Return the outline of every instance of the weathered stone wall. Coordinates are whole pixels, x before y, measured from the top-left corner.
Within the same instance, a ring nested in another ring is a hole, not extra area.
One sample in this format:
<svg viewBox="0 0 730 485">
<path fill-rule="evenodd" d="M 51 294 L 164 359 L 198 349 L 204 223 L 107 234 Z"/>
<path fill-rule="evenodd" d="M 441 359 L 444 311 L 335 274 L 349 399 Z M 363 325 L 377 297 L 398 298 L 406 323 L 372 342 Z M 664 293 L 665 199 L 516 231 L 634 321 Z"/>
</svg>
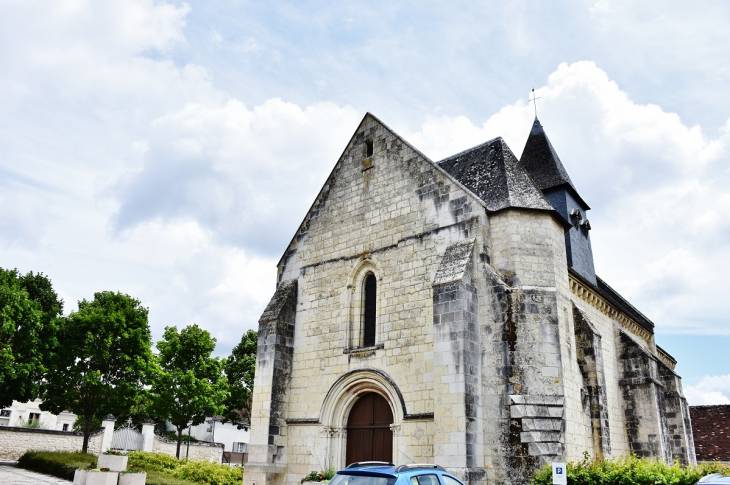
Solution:
<svg viewBox="0 0 730 485">
<path fill-rule="evenodd" d="M 507 210 L 490 216 L 491 266 L 484 265 L 484 279 L 489 288 L 490 301 L 484 317 L 485 361 L 482 369 L 485 395 L 486 410 L 495 405 L 500 412 L 499 416 L 488 416 L 484 424 L 487 436 L 490 477 L 500 483 L 523 483 L 529 480 L 529 473 L 544 462 L 566 459 L 565 398 L 565 377 L 563 370 L 561 325 L 563 316 L 557 309 L 564 305 L 562 289 L 567 273 L 562 227 L 547 213 Z"/>
<path fill-rule="evenodd" d="M 192 442 L 190 444 L 188 453 L 188 446 L 187 442 L 183 442 L 180 453 L 181 459 L 187 456 L 190 460 L 205 461 L 210 461 L 216 463 L 221 463 L 223 449 L 223 445 L 218 443 Z M 161 438 L 155 434 L 152 445 L 152 452 L 164 453 L 172 456 L 176 456 L 177 446 L 177 442 Z"/>
<path fill-rule="evenodd" d="M 7 427 L 0 427 L 0 461 L 15 461 L 24 453 L 29 450 L 40 451 L 62 451 L 77 452 L 82 449 L 83 439 L 83 433 L 50 430 Z M 96 431 L 89 437 L 88 452 L 94 454 L 98 454 L 101 446 L 102 431 Z"/>
<path fill-rule="evenodd" d="M 434 378 L 433 363 L 433 279 L 447 247 L 453 242 L 475 237 L 477 247 L 483 247 L 487 229 L 479 221 L 486 218 L 481 202 L 383 126 L 367 118 L 345 151 L 279 266 L 280 281 L 298 280 L 298 290 L 290 387 L 287 392 L 286 417 L 292 423 L 279 431 L 286 439 L 286 475 L 276 479 L 297 484 L 304 475 L 329 463 L 344 467 L 346 412 L 337 410 L 338 422 L 332 415 L 323 416 L 323 401 L 340 376 L 353 372 L 382 369 L 392 382 L 381 384 L 400 396 L 388 401 L 395 405 L 394 452 L 400 462 L 433 460 Z M 376 345 L 368 350 L 359 346 L 361 291 L 360 282 L 367 271 L 376 274 L 378 288 Z M 365 139 L 374 140 L 375 150 L 370 160 L 364 157 Z M 256 460 L 251 454 L 249 465 Z"/>
</svg>

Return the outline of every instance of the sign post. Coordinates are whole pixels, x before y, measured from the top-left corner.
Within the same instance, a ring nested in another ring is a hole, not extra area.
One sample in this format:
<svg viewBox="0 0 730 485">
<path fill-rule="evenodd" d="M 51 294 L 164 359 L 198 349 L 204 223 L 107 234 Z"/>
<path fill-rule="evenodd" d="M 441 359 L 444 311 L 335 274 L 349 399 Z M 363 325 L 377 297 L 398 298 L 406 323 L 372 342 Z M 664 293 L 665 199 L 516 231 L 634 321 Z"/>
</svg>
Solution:
<svg viewBox="0 0 730 485">
<path fill-rule="evenodd" d="M 552 480 L 553 485 L 567 485 L 567 472 L 566 463 L 557 463 L 553 462 L 552 465 Z"/>
</svg>

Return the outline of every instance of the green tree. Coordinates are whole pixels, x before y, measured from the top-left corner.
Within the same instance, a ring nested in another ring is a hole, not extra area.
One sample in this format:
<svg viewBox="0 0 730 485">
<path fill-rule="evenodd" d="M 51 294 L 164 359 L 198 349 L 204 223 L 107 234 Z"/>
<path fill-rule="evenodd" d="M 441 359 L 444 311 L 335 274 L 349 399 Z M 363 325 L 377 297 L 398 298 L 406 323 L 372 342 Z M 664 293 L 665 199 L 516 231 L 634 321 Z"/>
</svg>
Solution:
<svg viewBox="0 0 730 485">
<path fill-rule="evenodd" d="M 9 407 L 14 399 L 23 402 L 35 399 L 39 393 L 39 386 L 56 344 L 56 332 L 59 319 L 63 311 L 63 301 L 59 299 L 52 287 L 51 281 L 41 273 L 35 274 L 31 272 L 24 276 L 20 275 L 17 270 L 7 270 L 0 268 L 0 407 Z"/>
<path fill-rule="evenodd" d="M 230 395 L 226 401 L 223 414 L 224 422 L 230 421 L 237 424 L 238 429 L 246 429 L 250 426 L 251 408 L 255 369 L 258 335 L 255 330 L 249 330 L 243 335 L 239 344 L 233 349 L 232 353 L 225 362 L 224 369 L 228 383 Z"/>
<path fill-rule="evenodd" d="M 210 356 L 215 348 L 216 340 L 206 331 L 194 324 L 183 329 L 178 333 L 177 327 L 166 327 L 162 340 L 157 343 L 159 354 L 157 359 L 158 367 L 150 392 L 150 409 L 151 413 L 172 423 L 177 431 L 177 455 L 179 459 L 183 432 L 189 424 L 196 425 L 203 423 L 206 417 L 220 414 L 228 395 L 227 384 L 222 372 L 224 363 L 219 359 Z"/>
<path fill-rule="evenodd" d="M 108 413 L 123 414 L 136 402 L 149 376 L 153 359 L 151 351 L 151 336 L 148 321 L 148 309 L 141 306 L 139 301 L 125 294 L 110 292 L 97 292 L 92 301 L 80 300 L 78 311 L 70 314 L 60 326 L 58 335 L 59 345 L 50 366 L 46 381 L 41 409 L 57 413 L 67 409 L 84 418 L 84 436 L 82 452 L 86 453 L 93 420 Z"/>
</svg>

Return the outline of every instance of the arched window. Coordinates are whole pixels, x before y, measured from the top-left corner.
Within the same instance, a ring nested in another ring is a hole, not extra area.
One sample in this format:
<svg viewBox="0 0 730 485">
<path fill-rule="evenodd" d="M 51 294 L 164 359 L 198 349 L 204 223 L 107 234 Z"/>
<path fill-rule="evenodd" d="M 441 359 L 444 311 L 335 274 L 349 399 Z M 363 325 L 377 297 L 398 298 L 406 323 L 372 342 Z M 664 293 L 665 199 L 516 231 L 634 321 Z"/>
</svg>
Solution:
<svg viewBox="0 0 730 485">
<path fill-rule="evenodd" d="M 364 287 L 364 300 L 363 323 L 363 347 L 375 346 L 376 324 L 376 299 L 377 293 L 376 289 L 377 284 L 375 275 L 371 273 L 365 278 Z"/>
</svg>

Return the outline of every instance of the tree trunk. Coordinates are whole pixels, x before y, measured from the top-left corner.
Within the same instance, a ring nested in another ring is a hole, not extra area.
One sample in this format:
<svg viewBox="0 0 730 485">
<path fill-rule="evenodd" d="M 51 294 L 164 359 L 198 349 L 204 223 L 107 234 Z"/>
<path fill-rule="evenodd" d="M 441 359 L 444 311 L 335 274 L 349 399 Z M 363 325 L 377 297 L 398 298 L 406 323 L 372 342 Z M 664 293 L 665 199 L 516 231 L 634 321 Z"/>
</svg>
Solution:
<svg viewBox="0 0 730 485">
<path fill-rule="evenodd" d="M 84 434 L 82 448 L 81 453 L 87 453 L 90 433 L 92 422 L 93 416 L 84 416 Z"/>
<path fill-rule="evenodd" d="M 177 427 L 178 438 L 177 441 L 177 448 L 176 457 L 179 461 L 180 457 L 180 453 L 182 440 L 182 431 L 184 428 Z"/>
</svg>

